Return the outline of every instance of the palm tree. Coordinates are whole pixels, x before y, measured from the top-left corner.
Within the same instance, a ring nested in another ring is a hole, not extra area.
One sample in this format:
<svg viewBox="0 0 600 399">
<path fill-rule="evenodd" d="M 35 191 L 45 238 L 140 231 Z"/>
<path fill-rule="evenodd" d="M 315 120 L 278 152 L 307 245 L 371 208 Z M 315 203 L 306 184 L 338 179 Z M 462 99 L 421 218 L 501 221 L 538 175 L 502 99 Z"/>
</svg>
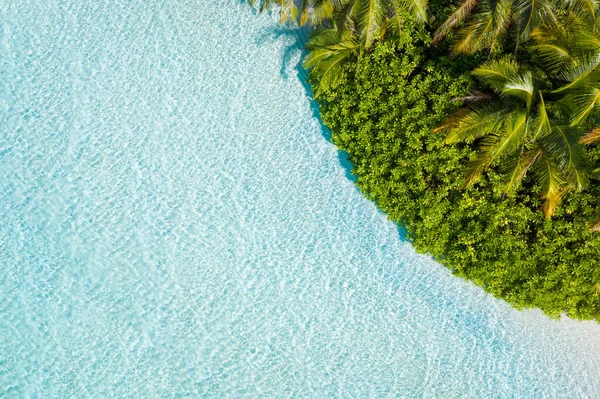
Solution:
<svg viewBox="0 0 600 399">
<path fill-rule="evenodd" d="M 340 33 L 337 29 L 323 29 L 314 33 L 311 37 L 307 45 L 308 54 L 304 62 L 304 67 L 308 69 L 312 69 L 312 73 L 318 77 L 318 85 L 316 86 L 315 97 L 319 97 L 323 92 L 338 85 L 342 78 L 342 73 L 343 67 L 347 61 L 354 58 L 358 55 L 360 48 L 359 44 L 355 41 L 352 35 L 347 32 Z"/>
<path fill-rule="evenodd" d="M 279 9 L 280 23 L 284 24 L 288 22 L 293 23 L 297 23 L 300 27 L 309 22 L 314 25 L 319 25 L 322 21 L 331 19 L 334 13 L 336 1 L 331 0 L 247 0 L 251 7 L 258 7 L 260 13 L 272 11 L 274 9 Z"/>
<path fill-rule="evenodd" d="M 508 57 L 495 61 L 489 61 L 473 71 L 474 75 L 491 88 L 490 93 L 477 93 L 469 98 L 473 104 L 461 110 L 453 117 L 448 119 L 438 130 L 448 130 L 447 143 L 463 141 L 478 142 L 477 157 L 468 165 L 466 181 L 468 186 L 476 183 L 487 168 L 497 166 L 506 173 L 506 192 L 513 191 L 520 186 L 527 173 L 531 171 L 541 186 L 544 212 L 548 218 L 552 215 L 565 194 L 573 190 L 581 190 L 587 185 L 587 175 L 582 156 L 583 148 L 578 142 L 582 135 L 581 128 L 572 125 L 564 118 L 561 105 L 549 96 L 551 92 L 548 80 L 543 72 L 521 66 Z"/>
<path fill-rule="evenodd" d="M 382 38 L 389 31 L 398 31 L 402 24 L 403 15 L 411 15 L 417 21 L 426 22 L 428 18 L 427 5 L 427 0 L 248 0 L 252 6 L 258 5 L 260 12 L 270 11 L 275 8 L 279 9 L 281 23 L 292 22 L 301 26 L 308 23 L 316 27 L 335 29 L 339 31 L 339 36 L 345 40 L 348 34 L 352 34 L 356 41 L 360 43 L 362 49 L 369 49 L 375 41 Z"/>
<path fill-rule="evenodd" d="M 553 21 L 535 30 L 532 34 L 534 40 L 532 48 L 538 56 L 538 63 L 547 73 L 554 83 L 553 95 L 562 97 L 560 103 L 570 119 L 570 126 L 579 126 L 591 130 L 600 124 L 598 109 L 600 105 L 600 92 L 599 88 L 600 78 L 600 18 L 589 18 L 579 15 L 571 14 L 562 21 Z"/>
<path fill-rule="evenodd" d="M 517 189 L 530 169 L 541 184 L 545 216 L 551 216 L 563 196 L 570 191 L 583 189 L 587 185 L 588 175 L 600 175 L 600 167 L 589 174 L 585 166 L 582 144 L 600 144 L 600 19 L 585 13 L 569 13 L 558 19 L 546 20 L 529 33 L 533 40 L 527 48 L 536 63 L 535 67 L 523 66 L 508 58 L 487 62 L 474 71 L 475 76 L 491 88 L 491 93 L 477 93 L 469 98 L 470 104 L 444 123 L 439 129 L 449 131 L 446 141 L 450 143 L 466 140 L 478 141 L 478 157 L 468 166 L 467 185 L 475 183 L 486 168 L 504 161 L 503 169 L 507 172 L 507 191 Z M 600 217 L 591 227 L 600 232 Z"/>
<path fill-rule="evenodd" d="M 577 126 L 583 128 L 588 133 L 578 142 L 588 145 L 597 145 L 600 141 L 600 15 L 594 18 L 578 15 L 571 15 L 560 24 L 554 24 L 542 27 L 533 34 L 535 41 L 534 49 L 538 52 L 541 64 L 559 85 L 552 94 L 561 96 L 560 103 L 564 112 L 568 116 L 571 126 Z M 600 215 L 592 223 L 590 227 L 592 231 L 600 231 Z M 592 176 L 600 177 L 600 167 L 596 167 L 592 172 Z"/>
<path fill-rule="evenodd" d="M 376 40 L 381 40 L 387 34 L 399 34 L 405 15 L 420 22 L 428 21 L 427 0 L 248 0 L 252 6 L 258 5 L 260 13 L 279 8 L 281 24 L 289 23 L 302 25 L 310 23 L 315 29 L 307 46 L 309 53 L 304 63 L 306 69 L 312 69 L 313 75 L 318 78 L 318 85 L 315 93 L 317 97 L 326 90 L 334 87 L 341 81 L 343 66 L 346 62 L 357 57 L 364 51 L 368 51 Z"/>
<path fill-rule="evenodd" d="M 565 12 L 593 17 L 598 9 L 597 0 L 463 0 L 451 15 L 437 30 L 434 35 L 433 44 L 435 44 L 444 38 L 454 28 L 461 27 L 456 41 L 453 46 L 453 52 L 471 54 L 484 49 L 488 49 L 492 52 L 499 48 L 509 33 L 514 34 L 517 47 L 531 38 L 531 33 L 538 28 L 549 21 L 558 21 Z"/>
</svg>

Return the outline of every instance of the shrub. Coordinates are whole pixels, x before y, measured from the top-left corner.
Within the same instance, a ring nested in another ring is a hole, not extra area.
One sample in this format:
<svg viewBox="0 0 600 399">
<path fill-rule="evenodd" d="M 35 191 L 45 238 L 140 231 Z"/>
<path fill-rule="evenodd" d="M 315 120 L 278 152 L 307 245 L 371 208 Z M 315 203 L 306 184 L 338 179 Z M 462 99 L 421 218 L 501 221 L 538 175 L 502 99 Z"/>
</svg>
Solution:
<svg viewBox="0 0 600 399">
<path fill-rule="evenodd" d="M 381 42 L 357 60 L 346 64 L 340 85 L 323 93 L 319 99 L 323 121 L 332 130 L 332 141 L 341 149 L 349 153 L 358 187 L 394 221 L 406 227 L 409 238 L 417 250 L 431 255 L 459 276 L 471 280 L 491 294 L 504 299 L 518 308 L 538 307 L 553 318 L 565 313 L 573 318 L 596 319 L 600 318 L 600 299 L 597 288 L 600 277 L 600 235 L 589 232 L 588 223 L 599 207 L 600 189 L 597 183 L 583 192 L 571 194 L 559 207 L 552 219 L 546 219 L 541 211 L 540 188 L 527 177 L 522 189 L 511 195 L 503 195 L 503 179 L 492 167 L 476 185 L 466 189 L 464 183 L 465 166 L 475 155 L 468 144 L 445 145 L 443 135 L 432 130 L 459 107 L 452 99 L 463 96 L 473 84 L 469 73 L 480 61 L 472 58 L 447 59 L 447 49 L 428 47 L 429 34 L 422 25 L 407 26 L 398 40 Z M 591 147 L 587 155 L 592 162 L 600 161 L 600 151 Z"/>
</svg>

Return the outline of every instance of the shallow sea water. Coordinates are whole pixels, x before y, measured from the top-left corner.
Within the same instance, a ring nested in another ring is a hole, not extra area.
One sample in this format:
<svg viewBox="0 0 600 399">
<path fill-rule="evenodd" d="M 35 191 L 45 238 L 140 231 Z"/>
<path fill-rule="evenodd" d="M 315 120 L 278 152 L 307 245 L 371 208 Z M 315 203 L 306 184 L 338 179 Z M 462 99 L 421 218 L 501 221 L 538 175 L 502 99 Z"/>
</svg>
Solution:
<svg viewBox="0 0 600 399">
<path fill-rule="evenodd" d="M 397 228 L 353 187 L 333 145 L 329 144 L 295 68 L 300 56 L 293 35 L 285 34 L 270 16 L 259 17 L 238 1 L 142 0 L 0 0 L 0 396 L 4 398 L 135 397 L 229 397 L 600 398 L 600 327 L 592 323 L 549 320 L 537 311 L 518 312 L 459 278 L 401 240 Z"/>
</svg>

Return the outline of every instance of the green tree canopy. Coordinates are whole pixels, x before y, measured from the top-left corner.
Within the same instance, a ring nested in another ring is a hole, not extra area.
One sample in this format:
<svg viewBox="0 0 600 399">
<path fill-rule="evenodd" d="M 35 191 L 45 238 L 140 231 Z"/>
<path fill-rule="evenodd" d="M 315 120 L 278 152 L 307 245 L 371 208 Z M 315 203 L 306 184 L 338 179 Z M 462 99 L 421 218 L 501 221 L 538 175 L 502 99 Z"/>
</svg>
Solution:
<svg viewBox="0 0 600 399">
<path fill-rule="evenodd" d="M 332 140 L 341 149 L 347 151 L 354 166 L 358 187 L 393 220 L 406 227 L 409 237 L 418 251 L 432 255 L 459 276 L 470 279 L 487 291 L 519 307 L 537 307 L 553 317 L 564 312 L 575 318 L 600 318 L 600 297 L 595 287 L 600 279 L 600 236 L 590 231 L 587 226 L 600 204 L 600 187 L 595 183 L 582 192 L 572 192 L 556 210 L 552 219 L 546 219 L 540 210 L 543 184 L 531 175 L 525 176 L 521 184 L 527 188 L 505 194 L 506 176 L 495 168 L 488 169 L 477 184 L 465 189 L 463 168 L 478 154 L 470 145 L 445 143 L 445 135 L 432 131 L 460 105 L 451 99 L 468 97 L 473 87 L 469 72 L 475 60 L 459 58 L 449 61 L 443 48 L 433 52 L 424 45 L 427 41 L 403 35 L 399 41 L 378 43 L 373 51 L 346 65 L 342 80 L 334 90 L 324 91 L 320 100 L 323 121 L 332 131 Z M 593 146 L 583 146 L 584 155 L 592 162 L 600 160 L 600 150 Z M 532 125 L 535 121 L 540 100 L 531 100 Z M 526 104 L 527 94 L 514 100 Z"/>
</svg>

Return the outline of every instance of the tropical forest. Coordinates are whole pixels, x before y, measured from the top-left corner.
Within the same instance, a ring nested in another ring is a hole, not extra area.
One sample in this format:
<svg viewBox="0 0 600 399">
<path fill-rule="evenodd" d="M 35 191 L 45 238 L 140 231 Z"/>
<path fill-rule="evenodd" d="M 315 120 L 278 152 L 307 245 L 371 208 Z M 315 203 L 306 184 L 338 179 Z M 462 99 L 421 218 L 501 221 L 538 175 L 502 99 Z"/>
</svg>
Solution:
<svg viewBox="0 0 600 399">
<path fill-rule="evenodd" d="M 458 3 L 440 0 L 265 0 L 251 3 L 260 11 L 278 13 L 283 24 L 311 27 L 304 60 L 314 96 L 334 144 L 349 155 L 358 188 L 404 230 L 415 248 L 448 267 L 454 274 L 474 282 L 488 292 L 519 308 L 538 308 L 551 317 L 563 315 L 580 319 L 600 319 L 600 14 L 596 0 L 468 0 Z"/>
</svg>

